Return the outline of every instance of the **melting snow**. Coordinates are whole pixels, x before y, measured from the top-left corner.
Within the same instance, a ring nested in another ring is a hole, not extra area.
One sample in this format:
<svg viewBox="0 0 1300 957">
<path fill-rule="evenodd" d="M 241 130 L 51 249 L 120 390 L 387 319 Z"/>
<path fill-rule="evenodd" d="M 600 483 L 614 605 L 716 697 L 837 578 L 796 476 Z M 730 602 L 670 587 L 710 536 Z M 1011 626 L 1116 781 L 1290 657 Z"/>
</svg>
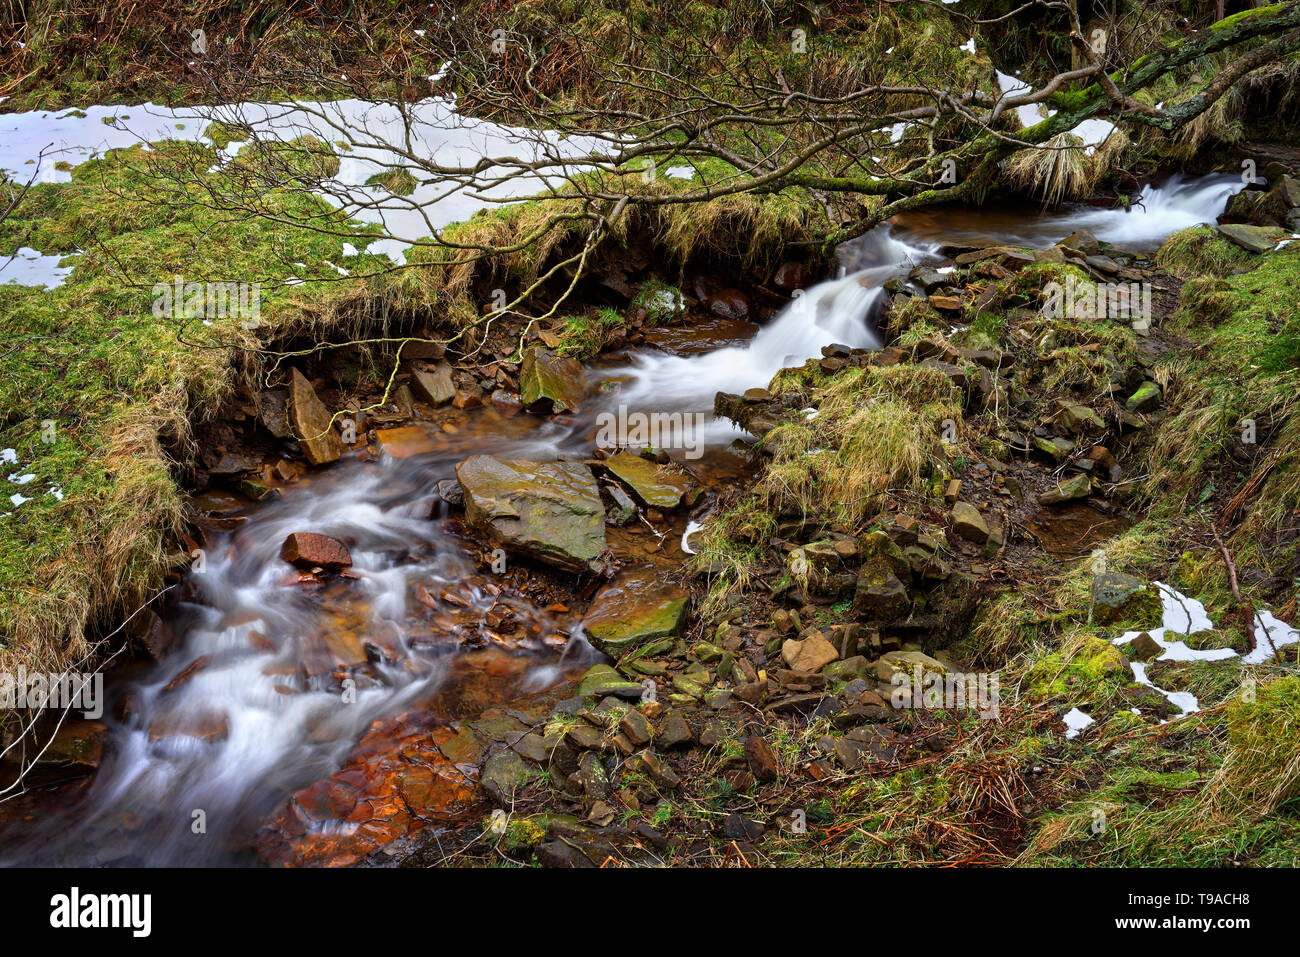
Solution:
<svg viewBox="0 0 1300 957">
<path fill-rule="evenodd" d="M 1068 729 L 1065 735 L 1067 739 L 1075 738 L 1084 728 L 1094 723 L 1094 719 L 1077 708 L 1073 708 L 1062 717 Z"/>
</svg>

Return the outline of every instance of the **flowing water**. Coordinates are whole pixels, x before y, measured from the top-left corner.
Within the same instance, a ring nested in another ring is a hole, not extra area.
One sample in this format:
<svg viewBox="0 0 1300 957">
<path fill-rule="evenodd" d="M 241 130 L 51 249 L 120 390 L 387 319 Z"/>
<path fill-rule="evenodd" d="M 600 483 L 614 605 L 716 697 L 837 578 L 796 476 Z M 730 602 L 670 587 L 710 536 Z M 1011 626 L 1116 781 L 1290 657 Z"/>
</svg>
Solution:
<svg viewBox="0 0 1300 957">
<path fill-rule="evenodd" d="M 990 240 L 1046 245 L 1081 227 L 1128 247 L 1149 247 L 1172 230 L 1216 217 L 1234 186 L 1226 178 L 1213 177 L 1146 189 L 1139 207 L 1128 213 L 1090 210 L 981 227 L 979 215 L 943 210 L 915 214 L 855 241 L 851 261 L 865 264 L 808 290 L 748 342 L 686 357 L 651 351 L 633 354 L 625 367 L 603 373 L 621 386 L 595 395 L 581 415 L 530 423 L 527 415 L 506 421 L 489 409 L 479 411 L 471 429 L 438 437 L 431 452 L 370 463 L 352 457 L 287 487 L 267 504 L 248 508 L 209 539 L 202 570 L 187 573 L 184 600 L 175 602 L 173 626 L 184 637 L 163 662 L 114 677 L 116 713 L 109 718 L 111 741 L 102 766 L 74 803 L 42 816 L 42 826 L 12 825 L 0 842 L 3 863 L 190 864 L 248 860 L 250 834 L 290 793 L 336 769 L 373 721 L 410 709 L 433 708 L 457 718 L 456 694 L 482 660 L 492 662 L 490 693 L 501 703 L 574 675 L 595 656 L 572 623 L 504 591 L 479 571 L 468 544 L 443 519 L 435 482 L 452 477 L 455 463 L 476 452 L 549 461 L 559 452 L 589 454 L 595 413 L 621 405 L 636 411 L 710 411 L 715 393 L 765 385 L 776 370 L 818 355 L 828 343 L 878 348 L 872 320 L 884 282 L 938 257 L 939 243 Z M 316 531 L 352 541 L 352 575 L 308 584 L 278 554 L 286 534 Z M 352 664 L 356 700 L 343 704 L 335 669 L 339 660 Z M 203 811 L 208 831 L 228 839 L 197 843 L 191 838 L 195 810 Z M 737 433 L 726 422 L 710 425 L 710 440 L 721 445 Z"/>
</svg>

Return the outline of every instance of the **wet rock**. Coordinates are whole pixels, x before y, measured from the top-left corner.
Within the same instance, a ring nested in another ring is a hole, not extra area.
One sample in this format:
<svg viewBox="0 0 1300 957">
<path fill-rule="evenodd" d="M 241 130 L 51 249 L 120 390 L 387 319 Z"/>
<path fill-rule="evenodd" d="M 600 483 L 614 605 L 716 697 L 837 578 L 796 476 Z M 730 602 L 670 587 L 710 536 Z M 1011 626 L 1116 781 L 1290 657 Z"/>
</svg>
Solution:
<svg viewBox="0 0 1300 957">
<path fill-rule="evenodd" d="M 309 463 L 316 466 L 339 460 L 343 451 L 342 441 L 333 427 L 331 415 L 320 400 L 311 384 L 297 369 L 292 369 L 288 403 L 290 425 Z"/>
<path fill-rule="evenodd" d="M 835 647 L 818 631 L 813 631 L 801 640 L 788 639 L 781 645 L 781 658 L 792 671 L 813 673 L 821 671 L 823 667 L 839 658 L 839 654 Z"/>
<path fill-rule="evenodd" d="M 101 764 L 108 735 L 107 726 L 101 722 L 85 720 L 77 721 L 66 720 L 36 760 L 37 766 L 43 770 L 57 768 L 60 773 L 79 775 L 93 773 Z"/>
<path fill-rule="evenodd" d="M 571 357 L 560 357 L 541 347 L 531 347 L 524 352 L 520 368 L 520 399 L 525 408 L 532 412 L 562 412 L 575 410 L 585 394 L 584 374 L 581 363 Z"/>
<path fill-rule="evenodd" d="M 175 642 L 175 635 L 159 615 L 150 609 L 144 608 L 128 623 L 128 633 L 133 643 L 152 659 L 158 660 L 165 656 Z"/>
<path fill-rule="evenodd" d="M 381 452 L 393 458 L 406 458 L 431 452 L 439 448 L 443 442 L 441 435 L 426 425 L 412 425 L 376 430 L 375 437 Z"/>
<path fill-rule="evenodd" d="M 1052 487 L 1038 496 L 1038 501 L 1043 505 L 1051 505 L 1060 504 L 1068 501 L 1086 498 L 1091 493 L 1091 483 L 1088 475 L 1080 473 L 1070 477 L 1063 482 L 1059 481 Z"/>
<path fill-rule="evenodd" d="M 628 451 L 620 451 L 604 461 L 603 465 L 612 474 L 629 487 L 635 497 L 646 507 L 669 511 L 677 507 L 686 493 L 692 486 L 686 475 L 655 463 Z"/>
<path fill-rule="evenodd" d="M 640 699 L 643 689 L 640 683 L 626 679 L 611 666 L 604 664 L 599 664 L 590 668 L 580 680 L 577 693 L 582 698 L 590 695 L 603 696 L 610 695 L 626 699 Z"/>
<path fill-rule="evenodd" d="M 1226 238 L 1250 252 L 1260 254 L 1271 251 L 1277 242 L 1289 236 L 1288 230 L 1278 226 L 1265 226 L 1241 224 L 1220 224 L 1217 231 Z"/>
<path fill-rule="evenodd" d="M 436 407 L 452 401 L 456 394 L 456 388 L 452 378 L 452 370 L 449 363 L 440 362 L 432 372 L 424 371 L 416 372 L 412 378 L 411 387 L 416 398 Z"/>
<path fill-rule="evenodd" d="M 1163 605 L 1155 587 L 1142 580 L 1123 573 L 1110 571 L 1094 577 L 1092 587 L 1093 620 L 1100 624 L 1109 624 L 1116 621 L 1127 620 L 1158 622 L 1162 619 Z"/>
<path fill-rule="evenodd" d="M 607 511 L 607 520 L 617 526 L 623 526 L 635 520 L 637 513 L 637 507 L 628 494 L 620 487 L 616 485 L 608 485 L 607 490 L 613 502 Z"/>
<path fill-rule="evenodd" d="M 305 568 L 318 567 L 333 570 L 351 566 L 352 560 L 347 546 L 337 539 L 318 533 L 300 533 L 291 533 L 283 542 L 280 554 L 281 559 L 294 565 Z"/>
<path fill-rule="evenodd" d="M 705 306 L 711 313 L 724 319 L 739 321 L 749 321 L 752 311 L 752 306 L 748 296 L 741 290 L 733 288 L 726 288 L 715 292 L 711 292 L 703 301 Z"/>
<path fill-rule="evenodd" d="M 600 558 L 605 549 L 604 510 L 596 481 L 587 466 L 576 463 L 540 463 L 475 455 L 456 466 L 456 475 L 464 495 L 467 521 L 504 548 L 570 571 L 598 571 L 603 567 Z"/>
<path fill-rule="evenodd" d="M 980 545 L 984 544 L 988 540 L 990 532 L 987 523 L 976 507 L 966 502 L 959 502 L 953 507 L 950 518 L 953 530 L 959 536 Z"/>
<path fill-rule="evenodd" d="M 618 657 L 630 650 L 654 639 L 679 635 L 685 623 L 690 597 L 686 591 L 672 582 L 664 581 L 660 573 L 650 569 L 633 569 L 624 572 L 598 592 L 582 622 L 588 638 L 597 649 L 613 657 Z"/>
<path fill-rule="evenodd" d="M 444 479 L 437 482 L 436 488 L 439 499 L 448 505 L 458 507 L 464 505 L 464 496 L 462 488 L 457 481 L 450 479 Z"/>
<path fill-rule="evenodd" d="M 1065 428 L 1074 433 L 1087 432 L 1099 432 L 1104 430 L 1105 425 L 1100 415 L 1092 409 L 1083 405 L 1062 400 L 1057 401 L 1057 419 Z"/>
<path fill-rule="evenodd" d="M 195 713 L 186 713 L 175 711 L 160 715 L 154 719 L 149 729 L 149 741 L 154 742 L 179 737 L 190 737 L 208 743 L 224 740 L 228 737 L 229 728 L 227 715 L 221 712 L 203 711 Z"/>
<path fill-rule="evenodd" d="M 787 293 L 808 287 L 812 280 L 806 263 L 796 260 L 787 260 L 778 267 L 773 277 L 773 285 L 778 289 Z"/>
<path fill-rule="evenodd" d="M 906 614 L 911 604 L 905 587 L 899 578 L 886 564 L 878 560 L 863 564 L 858 576 L 852 607 L 855 614 L 874 621 L 888 621 Z"/>
</svg>

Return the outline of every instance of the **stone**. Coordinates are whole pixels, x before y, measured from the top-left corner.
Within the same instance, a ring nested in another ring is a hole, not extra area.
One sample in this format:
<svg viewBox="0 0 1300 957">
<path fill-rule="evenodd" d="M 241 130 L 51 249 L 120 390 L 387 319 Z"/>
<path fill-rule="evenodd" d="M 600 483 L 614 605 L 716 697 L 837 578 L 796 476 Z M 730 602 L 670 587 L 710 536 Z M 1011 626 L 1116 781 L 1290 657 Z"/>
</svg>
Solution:
<svg viewBox="0 0 1300 957">
<path fill-rule="evenodd" d="M 877 621 L 888 621 L 906 614 L 911 604 L 906 588 L 887 563 L 880 558 L 864 563 L 860 569 L 854 593 L 852 608 L 855 614 Z"/>
<path fill-rule="evenodd" d="M 1260 254 L 1271 251 L 1277 242 L 1290 236 L 1288 230 L 1277 226 L 1265 226 L 1241 224 L 1222 224 L 1217 227 L 1220 234 L 1249 252 Z"/>
<path fill-rule="evenodd" d="M 1130 659 L 1138 661 L 1148 661 L 1159 656 L 1165 650 L 1148 632 L 1143 632 L 1126 646 Z"/>
<path fill-rule="evenodd" d="M 1091 483 L 1088 475 L 1080 473 L 1072 476 L 1064 481 L 1059 481 L 1052 487 L 1038 496 L 1039 503 L 1043 505 L 1054 505 L 1074 500 L 1086 498 L 1091 492 Z"/>
<path fill-rule="evenodd" d="M 758 821 L 747 818 L 738 813 L 731 813 L 726 817 L 723 827 L 724 837 L 734 840 L 754 841 L 763 835 L 766 829 L 765 825 Z"/>
<path fill-rule="evenodd" d="M 483 766 L 478 783 L 494 802 L 503 808 L 510 809 L 513 805 L 516 793 L 528 784 L 536 773 L 518 753 L 510 749 L 503 749 L 490 756 Z"/>
<path fill-rule="evenodd" d="M 831 662 L 823 667 L 823 673 L 835 679 L 850 682 L 856 679 L 863 679 L 871 672 L 866 658 L 860 655 L 856 655 L 845 659 Z"/>
<path fill-rule="evenodd" d="M 448 362 L 439 362 L 433 371 L 419 371 L 412 376 L 411 387 L 416 398 L 436 407 L 452 401 L 456 394 L 456 388 L 452 378 L 452 368 Z"/>
<path fill-rule="evenodd" d="M 293 438 L 293 431 L 289 421 L 288 406 L 288 391 L 280 389 L 273 389 L 259 393 L 257 399 L 258 417 L 263 426 L 277 439 Z"/>
<path fill-rule="evenodd" d="M 692 484 L 685 474 L 657 464 L 628 451 L 620 451 L 603 462 L 604 467 L 627 486 L 638 501 L 647 507 L 670 511 L 678 506 Z"/>
<path fill-rule="evenodd" d="M 654 570 L 634 568 L 624 571 L 596 594 L 582 622 L 588 639 L 595 648 L 612 657 L 619 657 L 630 650 L 655 639 L 680 636 L 684 626 L 690 603 L 690 594 Z"/>
<path fill-rule="evenodd" d="M 607 512 L 607 521 L 617 526 L 622 526 L 634 521 L 637 515 L 637 507 L 631 498 L 620 486 L 610 484 L 606 489 L 613 501 Z"/>
<path fill-rule="evenodd" d="M 639 747 L 648 743 L 653 735 L 653 729 L 647 718 L 637 709 L 631 707 L 619 722 L 619 729 L 633 745 Z"/>
<path fill-rule="evenodd" d="M 610 695 L 626 699 L 640 699 L 643 689 L 640 683 L 627 680 L 612 667 L 606 664 L 598 664 L 593 666 L 584 674 L 579 683 L 577 693 L 581 698 L 590 695 L 602 696 Z"/>
<path fill-rule="evenodd" d="M 950 517 L 953 530 L 959 536 L 973 542 L 978 545 L 983 545 L 989 538 L 989 529 L 987 523 L 976 507 L 966 502 L 958 502 L 953 507 Z"/>
<path fill-rule="evenodd" d="M 1161 388 L 1156 382 L 1144 381 L 1126 402 L 1125 407 L 1130 412 L 1139 414 L 1148 412 L 1159 406 L 1162 396 Z"/>
<path fill-rule="evenodd" d="M 776 780 L 779 773 L 779 766 L 775 755 L 765 740 L 760 736 L 751 734 L 745 741 L 743 746 L 744 754 L 750 770 L 756 780 L 765 783 Z"/>
<path fill-rule="evenodd" d="M 289 422 L 309 464 L 316 466 L 330 463 L 339 459 L 344 451 L 340 435 L 334 430 L 331 415 L 320 400 L 310 382 L 296 369 L 292 369 L 288 402 Z"/>
<path fill-rule="evenodd" d="M 281 559 L 297 566 L 306 568 L 317 567 L 333 570 L 351 566 L 352 560 L 347 546 L 337 539 L 318 533 L 299 533 L 291 533 L 283 542 L 280 554 Z"/>
<path fill-rule="evenodd" d="M 693 744 L 695 740 L 694 734 L 689 724 L 680 711 L 674 709 L 665 713 L 661 722 L 656 739 L 658 746 L 667 749 Z"/>
<path fill-rule="evenodd" d="M 604 566 L 600 558 L 605 550 L 604 509 L 595 479 L 587 466 L 579 463 L 543 463 L 502 459 L 487 455 L 475 455 L 458 464 L 455 471 L 464 496 L 467 522 L 505 548 L 569 571 L 599 571 Z"/>
<path fill-rule="evenodd" d="M 651 779 L 657 786 L 673 789 L 681 785 L 681 779 L 661 757 L 652 751 L 646 750 L 637 755 L 635 763 L 649 775 Z"/>
<path fill-rule="evenodd" d="M 531 412 L 558 412 L 575 411 L 585 394 L 584 371 L 580 362 L 570 357 L 561 357 L 541 347 L 534 346 L 524 351 L 520 367 L 519 380 L 520 399 L 524 407 Z"/>
<path fill-rule="evenodd" d="M 1074 433 L 1103 431 L 1105 427 L 1104 421 L 1096 411 L 1084 405 L 1058 400 L 1057 405 L 1057 418 L 1065 428 Z"/>
<path fill-rule="evenodd" d="M 1161 622 L 1163 614 L 1163 603 L 1156 589 L 1140 579 L 1123 573 L 1111 571 L 1093 577 L 1092 589 L 1092 616 L 1095 623 L 1108 624 L 1122 620 L 1146 621 L 1152 623 Z"/>
<path fill-rule="evenodd" d="M 819 632 L 813 632 L 801 640 L 787 639 L 781 646 L 781 657 L 791 670 L 799 672 L 818 672 L 829 663 L 838 659 L 839 653 L 831 643 Z"/>
</svg>

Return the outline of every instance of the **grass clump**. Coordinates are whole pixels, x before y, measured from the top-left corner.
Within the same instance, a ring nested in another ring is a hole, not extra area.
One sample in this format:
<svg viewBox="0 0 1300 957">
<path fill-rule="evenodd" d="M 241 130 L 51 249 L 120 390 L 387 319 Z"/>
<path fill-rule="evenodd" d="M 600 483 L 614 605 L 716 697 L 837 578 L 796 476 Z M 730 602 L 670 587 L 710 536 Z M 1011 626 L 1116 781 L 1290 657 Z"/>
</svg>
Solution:
<svg viewBox="0 0 1300 957">
<path fill-rule="evenodd" d="M 1156 254 L 1156 261 L 1159 266 L 1179 278 L 1208 277 L 1222 278 L 1244 271 L 1256 262 L 1249 253 L 1222 237 L 1213 227 L 1199 226 L 1175 232 L 1165 241 Z"/>
</svg>

